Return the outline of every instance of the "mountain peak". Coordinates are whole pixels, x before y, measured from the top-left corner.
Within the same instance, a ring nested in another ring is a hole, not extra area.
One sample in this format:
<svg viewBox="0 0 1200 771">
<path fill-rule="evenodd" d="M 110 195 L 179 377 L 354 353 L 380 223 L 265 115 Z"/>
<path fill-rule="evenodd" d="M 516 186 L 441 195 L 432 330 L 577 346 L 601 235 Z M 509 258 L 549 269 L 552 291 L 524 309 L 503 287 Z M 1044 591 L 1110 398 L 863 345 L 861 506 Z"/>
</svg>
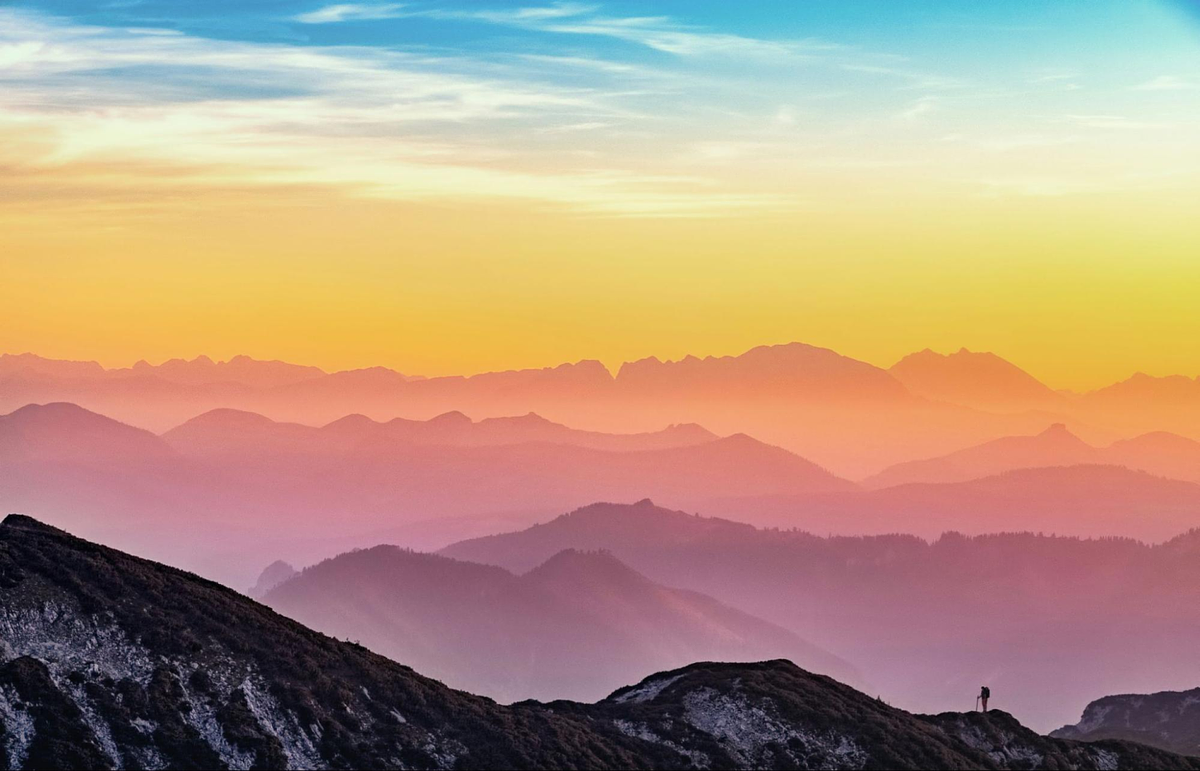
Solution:
<svg viewBox="0 0 1200 771">
<path fill-rule="evenodd" d="M 1029 409 L 1050 407 L 1061 400 L 1061 396 L 1014 364 L 991 352 L 974 352 L 962 346 L 957 352 L 944 355 L 927 348 L 902 358 L 888 370 L 912 393 L 929 399 L 985 409 Z"/>
<path fill-rule="evenodd" d="M 443 426 L 456 425 L 460 425 L 465 426 L 473 423 L 472 419 L 460 411 L 453 410 L 437 415 L 426 422 L 430 425 L 439 425 Z"/>
<path fill-rule="evenodd" d="M 277 586 L 298 575 L 298 571 L 289 563 L 282 560 L 276 560 L 267 566 L 260 575 L 256 583 L 248 592 L 251 597 L 260 598 Z"/>
<path fill-rule="evenodd" d="M 678 360 L 661 361 L 654 356 L 622 364 L 617 374 L 616 382 L 626 388 L 674 391 L 687 396 L 717 390 L 724 394 L 734 391 L 765 392 L 794 394 L 796 389 L 845 398 L 867 397 L 902 398 L 907 397 L 900 385 L 884 371 L 870 364 L 844 356 L 832 350 L 797 342 L 783 344 L 758 346 L 736 355 L 696 357 L 688 356 Z"/>
<path fill-rule="evenodd" d="M 577 583 L 585 583 L 589 589 L 594 590 L 616 581 L 634 580 L 649 583 L 648 579 L 621 561 L 607 549 L 587 550 L 568 548 L 560 551 L 532 570 L 525 574 L 526 578 L 559 581 L 567 580 Z"/>
<path fill-rule="evenodd" d="M 67 533 L 30 516 L 17 513 L 10 513 L 0 521 L 0 531 L 17 532 L 29 532 L 59 535 L 68 535 Z"/>
<path fill-rule="evenodd" d="M 32 404 L 22 407 L 7 415 L 0 415 L 0 458 L 35 457 L 86 462 L 90 464 L 115 458 L 160 457 L 171 451 L 155 434 L 112 419 L 71 403 L 56 402 L 47 404 Z"/>
<path fill-rule="evenodd" d="M 264 426 L 277 422 L 258 413 L 232 408 L 217 408 L 203 413 L 187 421 L 183 425 L 205 425 L 239 427 Z"/>
</svg>

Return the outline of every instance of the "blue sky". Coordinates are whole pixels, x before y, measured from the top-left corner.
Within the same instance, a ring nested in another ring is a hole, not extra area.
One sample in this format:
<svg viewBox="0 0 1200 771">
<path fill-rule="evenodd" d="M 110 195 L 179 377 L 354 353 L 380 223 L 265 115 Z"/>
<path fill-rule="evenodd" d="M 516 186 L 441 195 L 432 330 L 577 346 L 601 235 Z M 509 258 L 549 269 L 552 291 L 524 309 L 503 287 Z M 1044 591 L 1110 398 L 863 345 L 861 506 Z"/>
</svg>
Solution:
<svg viewBox="0 0 1200 771">
<path fill-rule="evenodd" d="M 205 2 L 40 0 L 0 6 L 0 110 L 10 126 L 46 124 L 36 135 L 60 137 L 45 159 L 58 163 L 85 159 L 198 167 L 240 166 L 271 184 L 322 184 L 360 194 L 421 198 L 473 194 L 523 198 L 603 213 L 666 216 L 788 208 L 806 197 L 795 192 L 804 175 L 823 177 L 840 167 L 852 182 L 863 169 L 916 168 L 942 185 L 988 193 L 1068 194 L 1177 174 L 1200 107 L 1200 48 L 1193 3 L 1140 0 L 941 2 L 589 3 L 510 4 L 479 2 Z M 1046 147 L 1063 149 L 1052 167 L 1045 166 Z"/>
</svg>

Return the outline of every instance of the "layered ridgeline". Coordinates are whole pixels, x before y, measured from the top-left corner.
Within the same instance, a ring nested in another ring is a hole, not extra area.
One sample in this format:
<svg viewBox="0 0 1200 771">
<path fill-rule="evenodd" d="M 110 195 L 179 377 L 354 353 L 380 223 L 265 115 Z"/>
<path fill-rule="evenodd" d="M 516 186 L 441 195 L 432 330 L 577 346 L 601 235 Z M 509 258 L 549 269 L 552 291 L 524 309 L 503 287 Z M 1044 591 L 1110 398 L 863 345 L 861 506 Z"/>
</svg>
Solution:
<svg viewBox="0 0 1200 771">
<path fill-rule="evenodd" d="M 57 362 L 32 356 L 0 356 L 0 413 L 31 403 L 66 401 L 160 433 L 212 408 L 226 407 L 255 412 L 280 420 L 319 425 L 356 412 L 380 420 L 398 417 L 425 419 L 457 409 L 476 418 L 537 413 L 559 423 L 605 432 L 647 432 L 672 423 L 698 423 L 721 435 L 745 433 L 813 460 L 841 476 L 860 476 L 904 460 L 937 455 L 1004 434 L 1027 432 L 1046 425 L 1045 415 L 1001 414 L 914 395 L 888 371 L 820 347 L 796 343 L 755 348 L 736 356 L 686 357 L 675 362 L 650 358 L 623 364 L 615 375 L 598 361 L 583 361 L 550 368 L 486 373 L 468 377 L 411 378 L 382 368 L 325 374 L 304 369 L 283 371 L 241 358 L 237 367 L 214 365 L 206 360 L 115 372 L 91 363 Z M 1175 422 L 1151 427 L 1172 431 Z"/>
<path fill-rule="evenodd" d="M 1185 691 L 1169 691 L 1147 694 L 1127 694 L 1106 696 L 1087 705 L 1079 722 L 1054 731 L 1051 736 L 1092 741 L 1100 739 L 1121 739 L 1130 740 L 1188 755 L 1200 755 L 1200 687 Z"/>
<path fill-rule="evenodd" d="M 394 420 L 382 423 L 354 414 L 320 427 L 276 422 L 255 414 L 226 410 L 204 414 L 160 437 L 68 403 L 25 406 L 0 418 L 0 507 L 31 514 L 98 541 L 115 544 L 241 587 L 254 578 L 244 571 L 278 558 L 303 565 L 355 547 L 394 543 L 430 550 L 473 535 L 509 530 L 597 500 L 636 501 L 650 494 L 680 507 L 705 498 L 837 491 L 855 487 L 798 455 L 744 436 L 718 437 L 697 426 L 678 425 L 645 434 L 607 434 L 576 430 L 532 415 L 475 421 L 460 413 L 447 413 L 428 421 Z"/>
<path fill-rule="evenodd" d="M 595 704 L 527 702 L 509 707 L 448 688 L 363 648 L 315 633 L 228 589 L 183 572 L 80 540 L 25 517 L 9 516 L 0 527 L 0 746 L 6 768 L 251 768 L 480 768 L 532 767 L 619 768 L 757 767 L 802 768 L 1200 768 L 1199 760 L 1121 741 L 1082 743 L 1038 736 L 1003 712 L 918 716 L 900 711 L 823 676 L 812 675 L 783 660 L 749 664 L 699 664 L 652 676 Z"/>
<path fill-rule="evenodd" d="M 1068 423 L 1093 443 L 1153 432 L 1170 432 L 1200 440 L 1200 379 L 1179 376 L 1153 377 L 1141 374 L 1085 395 L 1054 391 L 1011 363 L 993 354 L 963 350 L 946 356 L 928 350 L 907 357 L 886 370 L 817 346 L 794 343 L 758 347 L 735 356 L 686 357 L 675 362 L 650 358 L 623 364 L 615 375 L 598 361 L 582 361 L 548 368 L 485 373 L 468 377 L 415 378 L 381 367 L 331 373 L 308 367 L 236 357 L 227 362 L 198 359 L 107 370 L 96 363 L 56 361 L 32 355 L 0 355 L 0 413 L 31 403 L 69 401 L 132 424 L 162 432 L 213 408 L 234 408 L 317 426 L 357 412 L 377 419 L 426 418 L 457 409 L 478 418 L 536 412 L 558 422 L 601 431 L 655 431 L 667 423 L 699 423 L 720 434 L 746 433 L 799 454 L 845 477 L 860 478 L 900 462 L 935 457 L 1000 436 L 1032 433 L 1054 422 Z"/>
<path fill-rule="evenodd" d="M 852 666 L 782 628 L 736 610 L 705 595 L 658 585 L 605 552 L 561 551 L 531 571 L 517 576 L 504 569 L 381 545 L 331 558 L 282 583 L 261 598 L 265 604 L 312 628 L 340 638 L 357 640 L 373 650 L 453 686 L 508 702 L 532 698 L 594 700 L 653 671 L 676 668 L 696 661 L 753 661 L 780 658 L 861 688 L 862 680 Z"/>
<path fill-rule="evenodd" d="M 430 552 L 469 537 L 513 530 L 595 501 L 630 502 L 649 497 L 668 506 L 765 526 L 796 527 L 818 533 L 861 535 L 903 532 L 934 538 L 949 530 L 974 534 L 1027 529 L 1081 536 L 1126 536 L 1161 542 L 1200 524 L 1200 484 L 1186 482 L 1200 465 L 1200 444 L 1166 434 L 1142 437 L 1102 448 L 1090 446 L 1061 427 L 1034 436 L 1010 437 L 908 469 L 933 474 L 883 489 L 864 489 L 791 452 L 744 435 L 719 437 L 696 425 L 676 425 L 644 434 L 609 434 L 575 429 L 532 415 L 476 420 L 451 412 L 427 421 L 397 419 L 381 423 L 356 414 L 319 427 L 273 421 L 260 415 L 225 409 L 207 413 L 159 436 L 70 404 L 28 405 L 0 418 L 0 510 L 26 512 L 94 540 L 117 545 L 240 587 L 253 582 L 253 569 L 276 559 L 304 565 L 353 548 L 392 542 Z"/>
<path fill-rule="evenodd" d="M 795 530 L 775 530 L 660 508 L 647 501 L 637 505 L 595 504 L 526 530 L 462 542 L 442 551 L 448 556 L 525 572 L 563 549 L 603 549 L 658 583 L 696 591 L 801 634 L 804 638 L 855 663 L 871 685 L 909 709 L 934 712 L 972 697 L 985 677 L 1001 705 L 1042 731 L 1057 728 L 1078 715 L 1080 706 L 1104 694 L 1163 690 L 1200 682 L 1200 660 L 1194 654 L 1200 632 L 1200 531 L 1188 532 L 1157 546 L 1118 538 L 1078 539 L 1017 532 L 968 537 L 952 532 L 930 541 L 907 535 L 826 538 Z"/>
</svg>

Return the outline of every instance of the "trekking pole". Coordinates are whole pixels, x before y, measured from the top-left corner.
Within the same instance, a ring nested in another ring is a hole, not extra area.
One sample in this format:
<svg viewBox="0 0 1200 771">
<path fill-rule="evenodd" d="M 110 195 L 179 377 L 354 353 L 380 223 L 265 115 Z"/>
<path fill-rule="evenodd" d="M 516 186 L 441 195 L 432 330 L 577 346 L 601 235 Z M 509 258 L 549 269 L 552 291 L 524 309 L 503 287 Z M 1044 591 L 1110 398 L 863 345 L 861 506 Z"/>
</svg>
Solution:
<svg viewBox="0 0 1200 771">
<path fill-rule="evenodd" d="M 979 711 L 979 707 L 980 699 L 981 697 L 977 696 L 975 702 L 975 711 Z"/>
</svg>

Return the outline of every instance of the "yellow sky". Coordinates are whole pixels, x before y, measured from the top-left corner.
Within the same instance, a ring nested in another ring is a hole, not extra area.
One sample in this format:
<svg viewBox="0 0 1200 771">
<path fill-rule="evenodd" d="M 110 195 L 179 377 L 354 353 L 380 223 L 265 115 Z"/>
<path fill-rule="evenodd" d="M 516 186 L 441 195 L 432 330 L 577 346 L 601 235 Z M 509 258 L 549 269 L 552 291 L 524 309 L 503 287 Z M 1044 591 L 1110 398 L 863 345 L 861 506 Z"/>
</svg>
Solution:
<svg viewBox="0 0 1200 771">
<path fill-rule="evenodd" d="M 801 340 L 883 365 L 919 348 L 994 350 L 1058 387 L 1089 388 L 1134 372 L 1200 374 L 1195 329 L 1200 328 L 1200 237 L 1186 207 L 1165 196 L 1096 195 L 1085 199 L 910 199 L 903 204 L 856 209 L 834 202 L 782 215 L 686 219 L 612 219 L 517 206 L 432 205 L 331 198 L 325 194 L 279 189 L 264 206 L 261 192 L 194 195 L 132 212 L 79 211 L 6 220 L 0 349 L 119 364 L 204 353 L 220 359 L 239 353 L 339 368 L 382 364 L 415 374 L 464 373 L 598 357 L 611 366 L 632 358 L 735 353 L 758 344 Z"/>
<path fill-rule="evenodd" d="M 759 344 L 804 341 L 885 366 L 913 350 L 992 350 L 1058 388 L 1093 389 L 1134 373 L 1200 375 L 1200 229 L 1195 225 L 1200 189 L 1200 47 L 1194 29 L 1167 5 L 1108 3 L 1066 26 L 1050 6 L 995 6 L 974 25 L 916 16 L 873 33 L 835 3 L 789 20 L 740 18 L 712 5 L 706 19 L 616 19 L 584 6 L 556 5 L 535 16 L 461 10 L 425 24 L 463 24 L 488 45 L 430 53 L 413 20 L 390 20 L 413 44 L 376 46 L 374 27 L 358 27 L 362 45 L 333 44 L 342 16 L 250 20 L 242 38 L 215 22 L 212 29 L 150 29 L 130 19 L 88 24 L 30 10 L 0 9 L 0 350 L 120 364 L 195 355 L 279 358 L 335 369 L 380 364 L 420 374 L 468 373 L 597 358 L 612 366 L 633 358 L 736 353 Z M 543 55 L 504 49 L 519 35 L 535 36 Z M 1133 35 L 1155 46 L 1123 45 Z"/>
</svg>

